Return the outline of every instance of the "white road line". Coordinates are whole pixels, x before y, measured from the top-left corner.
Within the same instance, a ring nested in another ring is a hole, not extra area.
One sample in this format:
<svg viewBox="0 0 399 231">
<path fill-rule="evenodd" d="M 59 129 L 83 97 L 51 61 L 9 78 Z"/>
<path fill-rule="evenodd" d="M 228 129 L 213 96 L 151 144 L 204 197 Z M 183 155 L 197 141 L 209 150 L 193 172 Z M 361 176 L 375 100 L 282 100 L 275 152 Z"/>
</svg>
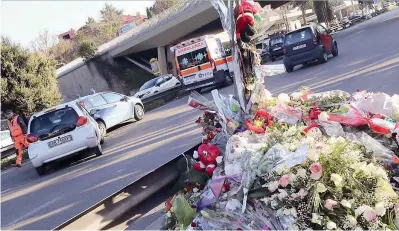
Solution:
<svg viewBox="0 0 399 231">
<path fill-rule="evenodd" d="M 18 223 L 33 215 L 42 209 L 55 202 L 56 201 L 61 199 L 63 197 L 58 197 L 42 205 L 31 211 L 20 217 L 19 218 L 12 221 L 4 226 L 2 227 L 9 227 Z"/>
</svg>

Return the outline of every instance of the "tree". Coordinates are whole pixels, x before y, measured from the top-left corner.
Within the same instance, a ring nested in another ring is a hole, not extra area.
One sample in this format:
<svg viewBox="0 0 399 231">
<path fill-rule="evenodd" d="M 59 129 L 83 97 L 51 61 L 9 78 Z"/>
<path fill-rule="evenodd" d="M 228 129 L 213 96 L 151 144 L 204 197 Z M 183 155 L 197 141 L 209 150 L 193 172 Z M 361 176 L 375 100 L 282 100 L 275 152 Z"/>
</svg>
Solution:
<svg viewBox="0 0 399 231">
<path fill-rule="evenodd" d="M 301 9 L 304 26 L 305 25 L 307 24 L 306 17 L 306 10 L 309 6 L 309 1 L 297 1 L 293 2 L 294 7 L 299 7 L 300 11 Z"/>
<path fill-rule="evenodd" d="M 97 51 L 97 47 L 95 43 L 93 41 L 87 40 L 80 40 L 82 41 L 78 41 L 78 52 L 79 56 L 80 56 L 86 60 L 90 60 L 91 59 L 95 56 Z"/>
<path fill-rule="evenodd" d="M 333 20 L 333 11 L 331 6 L 329 2 L 327 1 L 323 1 L 313 0 L 313 5 L 316 16 L 319 23 L 323 22 L 327 22 L 327 23 L 332 20 Z"/>
<path fill-rule="evenodd" d="M 1 61 L 2 65 L 1 70 L 1 98 L 2 110 L 11 109 L 17 113 L 29 116 L 35 112 L 40 111 L 60 103 L 61 96 L 58 88 L 56 70 L 56 63 L 54 59 L 48 57 L 41 53 L 31 53 L 26 49 L 22 48 L 21 45 L 13 43 L 9 38 L 1 37 Z"/>
<path fill-rule="evenodd" d="M 48 31 L 47 29 L 40 33 L 39 35 L 35 40 L 31 42 L 31 47 L 34 52 L 40 52 L 46 54 L 44 55 L 49 55 L 49 49 L 54 46 L 57 42 L 57 40 L 56 36 L 51 36 Z"/>
<path fill-rule="evenodd" d="M 55 59 L 58 63 L 58 66 L 60 66 L 70 62 L 77 58 L 78 58 L 76 46 L 76 42 L 68 40 L 62 40 L 57 43 L 57 44 L 52 47 L 51 47 L 49 52 L 51 57 Z"/>
<path fill-rule="evenodd" d="M 153 5 L 152 7 L 146 8 L 147 16 L 147 18 L 150 18 L 155 15 L 159 14 L 176 4 L 179 0 L 156 0 Z"/>
<path fill-rule="evenodd" d="M 86 25 L 90 25 L 94 23 L 95 23 L 95 21 L 93 17 L 88 17 L 87 21 L 85 23 Z"/>
<path fill-rule="evenodd" d="M 123 11 L 122 10 L 118 10 L 113 6 L 110 4 L 105 4 L 102 10 L 100 11 L 102 19 L 102 24 L 100 27 L 102 34 L 103 37 L 106 43 L 117 36 L 117 33 L 120 29 L 122 25 L 122 15 Z"/>
</svg>

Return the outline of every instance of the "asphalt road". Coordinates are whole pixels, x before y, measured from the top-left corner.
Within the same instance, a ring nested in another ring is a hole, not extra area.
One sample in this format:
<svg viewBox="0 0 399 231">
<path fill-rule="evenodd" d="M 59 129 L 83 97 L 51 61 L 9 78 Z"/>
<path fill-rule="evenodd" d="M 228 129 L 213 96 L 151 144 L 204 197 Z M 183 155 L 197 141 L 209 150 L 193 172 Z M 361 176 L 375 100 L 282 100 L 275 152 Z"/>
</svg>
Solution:
<svg viewBox="0 0 399 231">
<path fill-rule="evenodd" d="M 144 120 L 136 123 L 128 123 L 111 132 L 103 145 L 104 155 L 97 158 L 86 158 L 74 163 L 70 166 L 65 166 L 39 178 L 30 163 L 25 163 L 22 168 L 7 170 L 1 173 L 1 229 L 22 229 L 26 230 L 41 229 L 51 229 L 65 221 L 148 172 L 154 169 L 188 149 L 199 142 L 201 137 L 200 130 L 194 122 L 201 112 L 186 106 L 188 97 L 184 97 L 146 114 Z M 334 35 L 339 47 L 339 56 L 331 59 L 325 64 L 320 65 L 312 64 L 305 67 L 299 67 L 292 73 L 286 73 L 266 78 L 265 83 L 266 87 L 273 93 L 292 92 L 300 86 L 310 86 L 315 91 L 321 91 L 333 89 L 340 89 L 352 92 L 358 89 L 366 89 L 391 93 L 399 93 L 399 10 L 395 10 L 371 19 Z M 222 94 L 233 93 L 232 87 L 221 89 Z M 208 92 L 206 96 L 211 97 Z"/>
</svg>

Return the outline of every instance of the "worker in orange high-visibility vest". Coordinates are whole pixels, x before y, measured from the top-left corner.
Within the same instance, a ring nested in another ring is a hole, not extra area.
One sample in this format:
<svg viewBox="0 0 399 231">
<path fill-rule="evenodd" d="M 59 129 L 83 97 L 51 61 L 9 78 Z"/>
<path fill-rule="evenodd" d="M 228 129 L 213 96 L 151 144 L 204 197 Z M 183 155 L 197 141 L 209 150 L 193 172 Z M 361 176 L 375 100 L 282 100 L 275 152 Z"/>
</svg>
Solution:
<svg viewBox="0 0 399 231">
<path fill-rule="evenodd" d="M 27 148 L 29 144 L 26 140 L 25 136 L 27 131 L 27 127 L 25 123 L 21 117 L 15 114 L 10 110 L 6 110 L 5 114 L 8 120 L 8 125 L 12 139 L 14 142 L 15 147 L 17 150 L 16 166 L 21 168 L 23 150 L 23 146 Z"/>
</svg>

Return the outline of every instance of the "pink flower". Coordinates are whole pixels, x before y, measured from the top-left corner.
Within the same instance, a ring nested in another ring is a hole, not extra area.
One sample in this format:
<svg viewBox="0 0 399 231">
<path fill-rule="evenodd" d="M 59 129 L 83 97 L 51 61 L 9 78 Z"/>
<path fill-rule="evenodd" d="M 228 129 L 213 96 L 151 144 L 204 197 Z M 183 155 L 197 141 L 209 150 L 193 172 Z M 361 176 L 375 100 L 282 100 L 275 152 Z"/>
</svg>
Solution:
<svg viewBox="0 0 399 231">
<path fill-rule="evenodd" d="M 322 168 L 321 164 L 317 163 L 314 163 L 310 166 L 309 170 L 310 168 L 311 173 L 310 178 L 314 180 L 319 180 L 321 178 L 322 174 Z"/>
<path fill-rule="evenodd" d="M 329 210 L 333 210 L 333 207 L 337 205 L 337 202 L 333 200 L 329 199 L 327 199 L 324 206 L 326 208 Z"/>
<path fill-rule="evenodd" d="M 286 187 L 290 182 L 289 179 L 289 175 L 284 175 L 280 178 L 279 182 L 282 187 Z"/>
<path fill-rule="evenodd" d="M 375 217 L 377 216 L 375 211 L 373 209 L 369 209 L 365 211 L 364 210 L 363 216 L 368 222 L 372 221 L 377 218 Z"/>
<path fill-rule="evenodd" d="M 305 191 L 302 187 L 297 194 L 301 199 L 305 199 L 304 198 L 308 193 L 309 192 Z"/>
</svg>

